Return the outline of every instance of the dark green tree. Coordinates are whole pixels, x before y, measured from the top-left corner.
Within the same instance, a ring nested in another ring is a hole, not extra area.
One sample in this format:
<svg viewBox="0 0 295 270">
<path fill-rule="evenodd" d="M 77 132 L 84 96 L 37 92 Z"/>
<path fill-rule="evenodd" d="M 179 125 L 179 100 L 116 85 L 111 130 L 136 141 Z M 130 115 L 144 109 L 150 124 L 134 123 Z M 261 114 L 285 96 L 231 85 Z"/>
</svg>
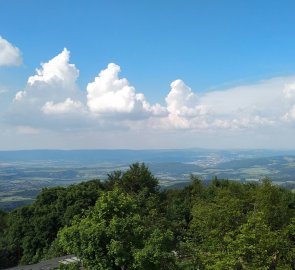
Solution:
<svg viewBox="0 0 295 270">
<path fill-rule="evenodd" d="M 135 163 L 130 165 L 129 169 L 125 172 L 116 171 L 108 175 L 108 180 L 106 184 L 109 189 L 111 189 L 116 185 L 128 193 L 138 193 L 144 189 L 151 193 L 158 191 L 158 180 L 152 174 L 148 168 L 144 163 L 138 164 L 140 163 Z"/>
<path fill-rule="evenodd" d="M 173 235 L 171 231 L 158 229 L 144 221 L 139 208 L 134 197 L 127 193 L 123 192 L 116 188 L 114 191 L 110 191 L 102 195 L 92 210 L 81 220 L 76 219 L 72 226 L 64 228 L 59 234 L 60 243 L 68 253 L 73 253 L 80 257 L 84 266 L 89 269 L 140 269 L 170 269 L 174 268 L 167 268 L 174 265 L 175 257 L 172 252 L 172 247 Z M 151 253 L 154 248 L 154 253 L 151 257 Z"/>
</svg>

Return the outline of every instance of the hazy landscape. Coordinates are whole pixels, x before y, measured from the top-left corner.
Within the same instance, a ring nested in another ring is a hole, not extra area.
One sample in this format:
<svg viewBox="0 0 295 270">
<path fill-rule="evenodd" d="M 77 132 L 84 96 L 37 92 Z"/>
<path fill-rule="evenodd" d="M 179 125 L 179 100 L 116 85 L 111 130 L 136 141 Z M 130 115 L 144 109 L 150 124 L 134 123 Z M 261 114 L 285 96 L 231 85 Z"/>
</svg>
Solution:
<svg viewBox="0 0 295 270">
<path fill-rule="evenodd" d="M 179 1 L 137 1 L 63 0 L 39 1 L 0 1 L 0 270 L 36 269 L 65 270 L 251 270 L 295 270 L 295 108 L 295 1 L 227 1 Z"/>
<path fill-rule="evenodd" d="M 295 189 L 295 151 L 245 150 L 230 150 L 183 149 L 181 150 L 77 150 L 69 151 L 55 150 L 5 151 L 0 152 L 0 209 L 10 210 L 18 206 L 31 203 L 42 188 L 56 186 L 64 186 L 93 179 L 106 179 L 108 173 L 118 170 L 124 171 L 128 169 L 129 165 L 136 162 L 144 162 L 159 180 L 161 187 L 166 188 L 176 188 L 188 184 L 192 173 L 208 181 L 214 177 L 239 181 L 256 181 L 268 176 L 274 183 L 290 189 Z"/>
</svg>

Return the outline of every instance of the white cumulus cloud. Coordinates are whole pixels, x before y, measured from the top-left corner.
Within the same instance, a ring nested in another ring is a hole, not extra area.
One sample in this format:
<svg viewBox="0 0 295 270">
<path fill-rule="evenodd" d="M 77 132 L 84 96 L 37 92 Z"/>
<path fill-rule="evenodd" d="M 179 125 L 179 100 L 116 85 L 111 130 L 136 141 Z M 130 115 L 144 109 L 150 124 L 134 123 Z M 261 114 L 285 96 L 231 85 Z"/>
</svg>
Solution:
<svg viewBox="0 0 295 270">
<path fill-rule="evenodd" d="M 0 36 L 0 66 L 20 66 L 22 63 L 22 59 L 20 50 L 5 39 Z"/>
<path fill-rule="evenodd" d="M 119 78 L 120 66 L 113 63 L 110 63 L 107 68 L 101 71 L 94 81 L 87 85 L 87 103 L 88 107 L 91 112 L 101 116 L 121 116 L 139 118 L 146 117 L 149 115 L 160 115 L 166 112 L 159 104 L 152 106 L 146 101 L 145 96 L 141 93 L 137 93 L 134 87 L 130 85 L 126 78 Z"/>
<path fill-rule="evenodd" d="M 204 121 L 199 118 L 207 113 L 206 107 L 199 103 L 198 98 L 196 94 L 192 92 L 191 88 L 186 85 L 182 80 L 176 80 L 171 83 L 171 89 L 165 100 L 167 104 L 167 109 L 169 113 L 169 119 L 175 127 L 183 128 L 187 128 L 191 127 L 192 119 L 200 123 L 200 119 L 202 123 Z"/>
<path fill-rule="evenodd" d="M 283 92 L 286 98 L 290 99 L 294 99 L 295 95 L 295 82 L 288 84 L 286 84 L 283 90 Z"/>
<path fill-rule="evenodd" d="M 78 87 L 76 81 L 79 75 L 79 71 L 74 64 L 69 64 L 70 53 L 66 48 L 62 52 L 50 60 L 46 63 L 42 63 L 40 69 L 36 69 L 37 74 L 29 77 L 27 83 L 27 85 L 24 90 L 18 92 L 15 97 L 15 101 L 29 104 L 41 108 L 45 102 L 50 101 L 54 103 L 58 102 L 62 102 L 68 98 L 73 98 L 80 95 Z"/>
<path fill-rule="evenodd" d="M 17 92 L 11 107 L 9 116 L 16 125 L 26 125 L 39 127 L 39 126 L 51 128 L 56 124 L 61 127 L 61 124 L 57 121 L 63 121 L 61 117 L 66 115 L 64 126 L 68 125 L 68 121 L 70 114 L 74 119 L 80 113 L 84 113 L 83 96 L 77 85 L 76 81 L 79 75 L 79 71 L 74 64 L 70 64 L 70 53 L 66 48 L 62 52 L 47 62 L 41 64 L 41 68 L 37 69 L 35 75 L 29 77 L 25 88 L 21 91 Z M 54 116 L 55 121 L 48 117 L 50 116 Z M 61 118 L 57 118 L 60 114 Z M 73 125 L 74 121 L 70 123 Z"/>
<path fill-rule="evenodd" d="M 190 138 L 195 134 L 202 134 L 203 138 L 210 134 L 217 134 L 221 132 L 225 135 L 240 134 L 247 132 L 254 134 L 263 130 L 275 130 L 278 126 L 291 129 L 295 120 L 295 77 L 279 77 L 250 84 L 207 92 L 196 92 L 179 79 L 172 82 L 166 98 L 155 104 L 149 103 L 144 94 L 137 91 L 126 78 L 119 78 L 120 66 L 111 63 L 95 77 L 93 81 L 88 83 L 86 91 L 80 91 L 76 82 L 80 73 L 75 65 L 70 62 L 70 52 L 65 49 L 47 62 L 41 64 L 40 68 L 36 69 L 36 74 L 29 77 L 26 86 L 16 94 L 8 115 L 8 121 L 15 126 L 24 134 L 32 134 L 36 132 L 67 130 L 74 130 L 83 136 L 84 132 L 106 132 L 110 130 L 130 135 L 145 133 L 147 129 L 155 135 L 154 140 L 160 139 L 164 142 L 168 135 L 179 136 L 184 138 L 188 133 Z"/>
<path fill-rule="evenodd" d="M 167 110 L 169 114 L 165 125 L 163 119 L 161 121 L 163 127 L 167 128 L 198 130 L 207 130 L 226 129 L 231 130 L 263 127 L 268 126 L 273 126 L 282 122 L 282 120 L 295 120 L 295 114 L 293 108 L 295 101 L 292 97 L 295 96 L 295 77 L 278 77 L 252 84 L 239 86 L 226 89 L 196 94 L 194 91 L 181 80 L 177 80 L 171 83 L 171 89 L 166 98 Z"/>
<path fill-rule="evenodd" d="M 69 64 L 70 53 L 65 47 L 62 52 L 52 59 L 46 63 L 42 63 L 40 69 L 36 69 L 36 75 L 29 77 L 28 82 L 29 85 L 33 85 L 39 83 L 60 83 L 63 85 L 68 87 L 74 84 L 79 75 L 79 71 L 74 64 Z"/>
<path fill-rule="evenodd" d="M 44 106 L 42 107 L 42 111 L 46 114 L 67 114 L 71 113 L 75 114 L 76 113 L 80 113 L 83 109 L 83 105 L 81 102 L 77 101 L 73 101 L 72 99 L 68 98 L 63 102 L 58 103 L 54 104 L 51 100 L 50 102 L 46 102 Z"/>
</svg>

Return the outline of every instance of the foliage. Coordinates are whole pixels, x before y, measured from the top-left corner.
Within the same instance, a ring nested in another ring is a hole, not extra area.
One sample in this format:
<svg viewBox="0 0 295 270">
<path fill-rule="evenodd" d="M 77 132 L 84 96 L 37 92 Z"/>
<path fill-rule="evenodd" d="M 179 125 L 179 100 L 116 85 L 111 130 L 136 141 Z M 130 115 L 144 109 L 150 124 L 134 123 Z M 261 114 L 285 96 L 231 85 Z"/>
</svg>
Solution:
<svg viewBox="0 0 295 270">
<path fill-rule="evenodd" d="M 80 258 L 85 269 L 144 269 L 193 269 L 204 270 L 227 269 L 244 270 L 249 269 L 266 270 L 288 270 L 295 269 L 295 194 L 278 186 L 273 185 L 269 179 L 264 179 L 258 183 L 242 183 L 214 178 L 208 186 L 199 177 L 192 175 L 190 185 L 178 190 L 159 190 L 158 181 L 144 164 L 134 163 L 125 172 L 117 171 L 109 174 L 105 182 L 95 180 L 67 187 L 48 188 L 43 190 L 32 205 L 19 208 L 9 213 L 0 212 L 0 268 L 12 266 L 21 263 L 26 264 L 36 262 L 42 259 L 67 254 L 74 254 Z M 69 269 L 65 266 L 60 266 L 60 269 Z"/>
<path fill-rule="evenodd" d="M 145 164 L 133 163 L 135 164 L 130 165 L 129 169 L 125 172 L 116 171 L 108 175 L 108 180 L 106 184 L 111 190 L 116 186 L 128 193 L 138 193 L 145 189 L 151 193 L 156 192 L 158 187 L 158 181 L 152 174 L 148 168 Z"/>
<path fill-rule="evenodd" d="M 81 268 L 80 264 L 76 263 L 70 263 L 68 264 L 61 264 L 54 270 L 80 270 Z"/>
<path fill-rule="evenodd" d="M 60 250 L 56 245 L 55 240 L 59 229 L 70 223 L 72 219 L 75 215 L 80 215 L 89 207 L 94 205 L 102 190 L 104 185 L 99 181 L 91 181 L 71 186 L 67 188 L 62 187 L 48 188 L 44 189 L 38 196 L 35 202 L 30 206 L 24 206 L 13 211 L 8 215 L 6 235 L 5 239 L 7 247 L 14 255 L 15 260 L 23 264 L 35 263 L 44 258 L 60 255 Z"/>
<path fill-rule="evenodd" d="M 290 234 L 288 239 L 285 232 L 287 223 L 290 227 L 290 218 L 294 217 L 294 213 L 289 207 L 295 198 L 289 192 L 272 185 L 268 180 L 263 182 L 259 185 L 249 185 L 215 179 L 207 189 L 207 194 L 204 199 L 196 202 L 192 208 L 192 220 L 187 231 L 185 239 L 180 244 L 180 248 L 181 254 L 184 260 L 181 264 L 184 269 L 256 269 L 260 270 L 273 269 L 291 269 L 292 253 L 294 249 L 294 241 L 290 240 Z M 277 196 L 277 200 L 273 199 L 275 193 Z"/>
<path fill-rule="evenodd" d="M 158 267 L 164 263 L 166 265 L 173 264 L 174 258 L 172 252 L 170 243 L 173 239 L 173 235 L 171 231 L 167 230 L 162 232 L 159 228 L 153 228 L 153 226 L 147 226 L 140 215 L 140 209 L 132 196 L 117 189 L 103 194 L 92 211 L 89 211 L 85 218 L 78 220 L 76 218 L 72 226 L 64 228 L 59 234 L 60 241 L 64 248 L 67 252 L 76 254 L 82 261 L 84 266 L 89 269 L 165 269 Z M 150 256 L 152 251 L 154 256 Z"/>
</svg>

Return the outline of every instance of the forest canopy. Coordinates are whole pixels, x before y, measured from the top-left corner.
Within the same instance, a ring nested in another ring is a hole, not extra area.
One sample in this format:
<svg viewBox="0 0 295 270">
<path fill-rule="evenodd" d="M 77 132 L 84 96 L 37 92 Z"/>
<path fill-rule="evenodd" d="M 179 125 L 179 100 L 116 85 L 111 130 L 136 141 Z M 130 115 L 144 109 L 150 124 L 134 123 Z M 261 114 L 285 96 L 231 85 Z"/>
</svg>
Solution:
<svg viewBox="0 0 295 270">
<path fill-rule="evenodd" d="M 182 189 L 161 190 L 158 181 L 144 164 L 134 163 L 125 172 L 117 171 L 110 173 L 105 181 L 93 180 L 75 185 L 43 189 L 33 204 L 16 209 L 8 213 L 0 210 L 0 269 L 20 264 L 31 264 L 45 259 L 74 253 L 82 262 L 85 269 L 212 269 L 245 269 L 270 270 L 275 269 L 288 270 L 295 269 L 295 194 L 271 183 L 270 179 L 264 179 L 257 183 L 243 183 L 215 178 L 209 184 L 205 184 L 199 177 L 192 175 L 190 184 Z"/>
</svg>

